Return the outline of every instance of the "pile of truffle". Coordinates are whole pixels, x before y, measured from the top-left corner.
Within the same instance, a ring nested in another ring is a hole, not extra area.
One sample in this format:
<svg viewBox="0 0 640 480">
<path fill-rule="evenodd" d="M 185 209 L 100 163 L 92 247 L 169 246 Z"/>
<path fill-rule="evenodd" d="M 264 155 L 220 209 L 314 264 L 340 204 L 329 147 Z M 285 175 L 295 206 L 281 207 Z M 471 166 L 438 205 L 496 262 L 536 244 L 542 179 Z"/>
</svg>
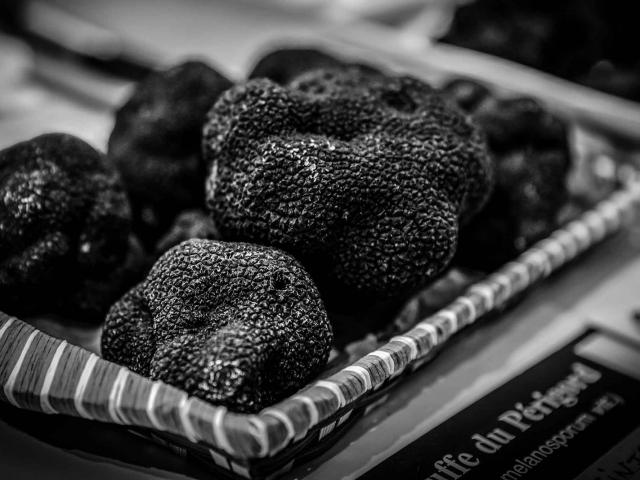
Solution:
<svg viewBox="0 0 640 480">
<path fill-rule="evenodd" d="M 391 312 L 454 263 L 488 271 L 505 262 L 556 227 L 558 211 L 565 201 L 569 156 L 564 125 L 531 99 L 498 100 L 486 88 L 469 81 L 452 82 L 440 91 L 415 78 L 382 72 L 370 67 L 347 63 L 317 51 L 281 50 L 262 58 L 246 81 L 235 84 L 202 62 L 188 62 L 144 79 L 117 113 L 106 156 L 67 134 L 47 134 L 0 151 L 0 309 L 15 315 L 53 314 L 103 324 L 102 349 L 104 357 L 154 379 L 165 381 L 205 400 L 243 412 L 254 412 L 291 394 L 323 371 L 339 321 L 375 310 Z"/>
</svg>

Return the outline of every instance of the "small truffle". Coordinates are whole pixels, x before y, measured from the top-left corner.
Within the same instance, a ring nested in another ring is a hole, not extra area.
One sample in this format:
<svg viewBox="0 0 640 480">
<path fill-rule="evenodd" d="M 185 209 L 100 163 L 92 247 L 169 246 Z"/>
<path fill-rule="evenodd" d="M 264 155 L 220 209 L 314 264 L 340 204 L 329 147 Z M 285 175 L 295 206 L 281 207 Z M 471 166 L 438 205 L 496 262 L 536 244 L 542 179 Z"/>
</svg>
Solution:
<svg viewBox="0 0 640 480">
<path fill-rule="evenodd" d="M 204 208 L 204 182 L 206 170 L 201 155 L 201 131 L 207 112 L 222 92 L 232 85 L 230 81 L 208 66 L 200 62 L 190 61 L 161 72 L 155 72 L 136 86 L 130 98 L 116 113 L 115 125 L 108 144 L 108 154 L 114 161 L 120 171 L 132 204 L 135 231 L 140 237 L 147 248 L 152 248 L 171 225 L 178 214 L 187 209 Z"/>
<path fill-rule="evenodd" d="M 217 229 L 212 219 L 206 212 L 199 210 L 188 210 L 179 214 L 176 218 L 173 224 L 162 238 L 156 243 L 155 254 L 159 255 L 182 242 L 191 239 L 198 239 L 220 240 L 221 238 Z"/>
<path fill-rule="evenodd" d="M 456 263 L 472 268 L 491 270 L 512 259 L 529 246 L 552 232 L 558 225 L 558 213 L 568 200 L 567 178 L 571 165 L 566 125 L 533 99 L 522 97 L 506 99 L 497 99 L 483 86 L 469 80 L 456 80 L 442 89 L 471 114 L 475 122 L 485 131 L 495 164 L 496 186 L 484 209 L 477 215 L 461 231 Z"/>
<path fill-rule="evenodd" d="M 352 66 L 357 66 L 362 69 L 372 72 L 377 71 L 373 67 L 360 64 L 351 63 L 337 58 L 321 50 L 313 48 L 297 48 L 293 47 L 274 50 L 266 54 L 258 60 L 248 76 L 249 79 L 260 78 L 267 78 L 278 84 L 285 85 L 300 75 L 313 70 L 324 68 L 332 68 L 337 69 Z"/>
<path fill-rule="evenodd" d="M 136 372 L 178 387 L 190 394 L 238 412 L 255 412 L 278 401 L 302 387 L 322 370 L 327 361 L 332 339 L 332 331 L 318 292 L 307 273 L 292 257 L 273 248 L 249 244 L 195 239 L 184 242 L 165 253 L 152 268 L 147 278 L 113 306 L 108 315 L 102 338 L 102 352 L 106 359 L 122 364 Z"/>
<path fill-rule="evenodd" d="M 116 170 L 102 155 L 83 141 L 66 134 L 47 134 L 19 143 L 0 152 L 0 309 L 15 315 L 55 313 L 90 322 L 101 322 L 110 304 L 137 280 L 136 274 L 141 251 L 130 234 L 130 210 L 126 195 Z"/>
<path fill-rule="evenodd" d="M 459 219 L 468 217 L 481 208 L 492 187 L 492 168 L 481 133 L 456 109 L 450 108 L 440 94 L 423 82 L 407 76 L 387 76 L 353 67 L 336 70 L 313 70 L 284 87 L 266 79 L 256 79 L 226 91 L 210 112 L 204 135 L 205 156 L 211 167 L 207 188 L 207 202 L 222 238 L 275 246 L 295 255 L 312 274 L 330 311 L 340 311 L 379 299 L 395 299 L 424 285 L 444 269 L 455 252 Z"/>
</svg>

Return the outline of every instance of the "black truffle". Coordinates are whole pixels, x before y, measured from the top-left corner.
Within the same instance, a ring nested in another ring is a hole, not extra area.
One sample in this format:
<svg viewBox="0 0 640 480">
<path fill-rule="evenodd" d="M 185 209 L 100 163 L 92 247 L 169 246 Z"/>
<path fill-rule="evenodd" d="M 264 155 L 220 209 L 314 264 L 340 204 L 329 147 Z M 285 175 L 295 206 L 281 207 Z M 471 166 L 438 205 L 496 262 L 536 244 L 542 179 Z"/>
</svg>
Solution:
<svg viewBox="0 0 640 480">
<path fill-rule="evenodd" d="M 371 72 L 378 71 L 370 66 L 348 62 L 337 58 L 321 50 L 313 48 L 297 48 L 284 48 L 274 50 L 266 54 L 258 60 L 248 76 L 249 79 L 260 78 L 267 78 L 278 84 L 285 85 L 300 75 L 313 70 L 331 68 L 335 69 L 344 68 L 351 66 L 357 66 L 362 69 Z"/>
<path fill-rule="evenodd" d="M 524 97 L 501 99 L 495 97 L 483 86 L 468 80 L 458 80 L 444 87 L 444 91 L 470 112 L 474 120 L 486 133 L 495 164 L 496 186 L 484 209 L 462 229 L 456 262 L 465 266 L 485 270 L 491 270 L 512 259 L 529 246 L 552 232 L 558 225 L 558 214 L 568 199 L 567 178 L 571 165 L 567 130 L 564 122 L 550 113 L 537 101 Z"/>
<path fill-rule="evenodd" d="M 317 290 L 307 273 L 292 257 L 273 248 L 248 244 L 195 239 L 184 242 L 165 253 L 152 268 L 146 280 L 126 294 L 109 312 L 102 337 L 102 350 L 105 358 L 122 364 L 139 373 L 181 388 L 190 394 L 216 404 L 224 405 L 238 412 L 255 412 L 295 392 L 321 371 L 327 361 L 332 339 L 332 331 Z"/>
<path fill-rule="evenodd" d="M 41 313 L 56 313 L 86 321 L 101 321 L 110 304 L 136 281 L 136 268 L 141 252 L 130 234 L 130 211 L 126 195 L 116 170 L 102 155 L 83 141 L 66 134 L 47 134 L 15 145 L 0 152 L 0 309 L 17 316 Z"/>
<path fill-rule="evenodd" d="M 154 73 L 137 85 L 128 101 L 117 111 L 115 125 L 108 144 L 108 154 L 115 162 L 121 173 L 131 201 L 134 219 L 134 229 L 148 248 L 152 247 L 171 225 L 178 214 L 187 209 L 204 208 L 204 187 L 205 169 L 201 154 L 201 131 L 207 112 L 221 93 L 232 85 L 230 81 L 208 66 L 200 62 L 190 61 L 161 72 Z"/>
<path fill-rule="evenodd" d="M 411 77 L 382 75 L 353 68 L 334 70 L 314 70 L 283 87 L 265 79 L 256 79 L 226 91 L 210 112 L 204 135 L 205 156 L 211 166 L 206 198 L 217 227 L 225 239 L 255 242 L 281 248 L 297 257 L 314 277 L 330 310 L 340 310 L 374 299 L 392 299 L 420 287 L 444 269 L 455 252 L 460 217 L 469 217 L 483 205 L 492 185 L 492 169 L 481 133 L 427 84 Z"/>
<path fill-rule="evenodd" d="M 179 214 L 176 218 L 173 224 L 162 238 L 156 243 L 155 254 L 159 255 L 182 242 L 191 239 L 198 239 L 220 240 L 220 235 L 212 219 L 206 212 L 199 210 L 188 210 Z"/>
</svg>

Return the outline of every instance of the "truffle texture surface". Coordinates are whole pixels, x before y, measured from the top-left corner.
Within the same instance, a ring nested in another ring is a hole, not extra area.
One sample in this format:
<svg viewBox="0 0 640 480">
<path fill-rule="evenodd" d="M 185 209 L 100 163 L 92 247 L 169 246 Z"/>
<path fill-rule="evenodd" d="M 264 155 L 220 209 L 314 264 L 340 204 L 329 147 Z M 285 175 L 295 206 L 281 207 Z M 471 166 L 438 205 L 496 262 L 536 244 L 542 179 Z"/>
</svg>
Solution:
<svg viewBox="0 0 640 480">
<path fill-rule="evenodd" d="M 388 76 L 354 67 L 311 71 L 283 87 L 267 79 L 256 79 L 227 91 L 212 108 L 204 132 L 204 152 L 211 169 L 207 184 L 207 204 L 224 239 L 253 242 L 278 247 L 294 255 L 312 273 L 330 310 L 344 310 L 372 300 L 394 299 L 424 285 L 444 269 L 455 252 L 459 222 L 473 215 L 484 204 L 492 185 L 492 168 L 482 134 L 456 108 L 452 108 L 431 86 L 408 76 Z"/>
<path fill-rule="evenodd" d="M 147 278 L 123 297 L 110 310 L 102 336 L 102 350 L 105 358 L 124 365 L 139 373 L 178 387 L 193 395 L 215 404 L 224 405 L 237 412 L 255 412 L 295 392 L 321 371 L 327 361 L 332 339 L 332 331 L 317 289 L 299 263 L 289 255 L 273 248 L 249 244 L 195 239 L 184 242 L 165 253 L 152 268 Z"/>
<path fill-rule="evenodd" d="M 135 230 L 148 248 L 152 247 L 171 225 L 178 214 L 187 209 L 204 208 L 204 189 L 205 169 L 201 154 L 201 131 L 207 112 L 222 92 L 232 85 L 228 79 L 201 62 L 189 61 L 165 71 L 155 72 L 136 86 L 131 96 L 116 113 L 115 124 L 108 143 L 108 154 L 114 160 L 124 180 L 132 205 Z"/>
<path fill-rule="evenodd" d="M 468 80 L 458 80 L 445 87 L 444 91 L 469 111 L 476 122 L 486 133 L 495 164 L 496 186 L 485 208 L 464 227 L 461 233 L 457 262 L 469 267 L 487 270 L 494 269 L 516 256 L 530 245 L 551 233 L 558 225 L 558 214 L 568 199 L 567 176 L 571 167 L 567 128 L 563 121 L 551 114 L 537 101 L 525 97 L 498 99 L 484 87 Z M 467 101 L 473 97 L 474 102 Z"/>
<path fill-rule="evenodd" d="M 137 280 L 136 269 L 142 252 L 130 234 L 130 209 L 124 189 L 116 170 L 103 155 L 81 140 L 66 134 L 47 134 L 15 145 L 0 152 L 0 308 L 10 314 L 21 315 L 56 313 L 92 322 L 102 320 L 110 304 Z"/>
</svg>

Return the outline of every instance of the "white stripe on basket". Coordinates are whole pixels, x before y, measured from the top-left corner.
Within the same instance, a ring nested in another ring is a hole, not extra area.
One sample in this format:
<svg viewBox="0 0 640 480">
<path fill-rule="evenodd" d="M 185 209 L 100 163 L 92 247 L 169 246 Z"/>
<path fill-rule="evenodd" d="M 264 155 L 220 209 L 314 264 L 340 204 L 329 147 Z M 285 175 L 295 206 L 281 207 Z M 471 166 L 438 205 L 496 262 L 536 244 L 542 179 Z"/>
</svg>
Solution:
<svg viewBox="0 0 640 480">
<path fill-rule="evenodd" d="M 567 256 L 565 250 L 560 242 L 554 239 L 548 238 L 539 243 L 540 247 L 555 259 L 558 258 L 558 264 L 561 265 L 565 263 L 567 259 Z"/>
<path fill-rule="evenodd" d="M 263 457 L 268 453 L 269 449 L 269 443 L 267 434 L 266 430 L 266 426 L 263 420 L 259 416 L 254 415 L 247 417 L 247 421 L 253 430 L 254 434 L 254 437 L 260 445 L 260 449 L 258 455 L 259 457 Z"/>
<path fill-rule="evenodd" d="M 493 288 L 485 283 L 480 283 L 472 286 L 468 292 L 473 293 L 480 295 L 484 299 L 485 303 L 485 310 L 489 311 L 493 309 L 495 301 L 495 294 Z"/>
<path fill-rule="evenodd" d="M 456 300 L 460 303 L 465 305 L 469 311 L 469 322 L 472 323 L 476 320 L 477 316 L 477 311 L 475 303 L 468 297 L 466 296 L 461 296 Z"/>
<path fill-rule="evenodd" d="M 287 434 L 285 442 L 287 442 L 295 437 L 295 428 L 292 421 L 290 417 L 283 412 L 275 408 L 268 408 L 261 411 L 260 414 L 269 415 L 277 419 L 284 424 Z"/>
<path fill-rule="evenodd" d="M 431 343 L 430 347 L 433 347 L 437 345 L 439 341 L 438 337 L 438 333 L 436 327 L 428 321 L 423 321 L 419 323 L 414 326 L 413 330 L 422 330 L 428 334 L 430 338 Z"/>
<path fill-rule="evenodd" d="M 340 417 L 337 422 L 337 426 L 339 426 L 343 424 L 344 422 L 348 420 L 351 415 L 353 411 L 354 410 L 349 410 L 349 411 Z"/>
<path fill-rule="evenodd" d="M 536 247 L 532 247 L 528 256 L 534 264 L 541 265 L 543 273 L 543 277 L 548 276 L 552 270 L 552 266 L 550 262 L 549 258 L 546 252 Z"/>
<path fill-rule="evenodd" d="M 514 261 L 509 263 L 510 270 L 517 274 L 521 280 L 524 285 L 528 285 L 530 282 L 530 273 L 529 269 L 527 265 L 521 262 Z M 565 256 L 563 251 L 562 257 L 564 260 Z M 560 245 L 557 246 L 560 247 Z"/>
<path fill-rule="evenodd" d="M 231 470 L 235 473 L 246 478 L 251 478 L 251 476 L 249 470 L 244 466 L 232 461 L 230 461 Z"/>
<path fill-rule="evenodd" d="M 384 364 L 386 366 L 387 372 L 390 376 L 394 374 L 396 367 L 395 362 L 392 356 L 389 352 L 382 350 L 376 350 L 369 353 L 369 355 L 374 356 L 380 359 Z"/>
<path fill-rule="evenodd" d="M 350 365 L 342 369 L 343 371 L 352 373 L 359 377 L 362 381 L 364 385 L 365 391 L 369 391 L 372 387 L 372 383 L 369 371 L 365 368 L 359 365 Z"/>
<path fill-rule="evenodd" d="M 318 380 L 315 384 L 315 386 L 325 388 L 331 391 L 334 395 L 338 401 L 338 408 L 342 408 L 346 404 L 346 400 L 341 390 L 337 384 L 331 381 L 325 380 Z"/>
<path fill-rule="evenodd" d="M 125 424 L 126 422 L 120 404 L 121 402 L 125 384 L 128 377 L 128 370 L 125 368 L 120 368 L 109 394 L 108 407 L 109 414 L 115 423 Z"/>
<path fill-rule="evenodd" d="M 582 222 L 574 221 L 569 223 L 566 228 L 574 237 L 578 242 L 580 246 L 580 250 L 584 250 L 590 245 L 591 241 L 591 235 L 586 225 Z"/>
<path fill-rule="evenodd" d="M 0 328 L 0 339 L 2 338 L 9 327 L 14 321 L 15 319 L 11 317 L 7 319 L 7 320 Z"/>
<path fill-rule="evenodd" d="M 212 424 L 213 436 L 219 448 L 233 455 L 234 450 L 230 444 L 226 435 L 224 424 L 224 419 L 227 411 L 226 407 L 219 406 L 215 408 L 212 420 Z"/>
<path fill-rule="evenodd" d="M 309 428 L 310 428 L 317 424 L 319 420 L 319 413 L 317 407 L 312 399 L 302 394 L 300 394 L 293 397 L 294 400 L 298 400 L 307 405 L 309 411 L 310 419 L 309 424 Z"/>
<path fill-rule="evenodd" d="M 191 401 L 187 394 L 184 394 L 181 399 L 178 405 L 178 412 L 179 416 L 183 429 L 183 431 L 188 440 L 196 444 L 199 440 L 197 433 L 193 427 L 192 423 L 189 416 L 189 412 L 191 404 Z"/>
<path fill-rule="evenodd" d="M 621 220 L 619 212 L 614 203 L 609 200 L 605 200 L 598 206 L 597 210 L 601 213 L 605 220 L 608 224 L 609 231 L 618 229 L 621 223 Z"/>
<path fill-rule="evenodd" d="M 410 362 L 418 357 L 419 352 L 417 340 L 408 336 L 401 335 L 390 338 L 390 341 L 396 341 L 402 343 L 407 346 L 410 350 L 408 361 Z"/>
<path fill-rule="evenodd" d="M 512 295 L 513 291 L 513 285 L 511 279 L 506 275 L 500 272 L 495 273 L 497 274 L 492 275 L 492 280 L 496 283 L 504 287 L 504 292 L 500 296 L 500 302 L 502 303 L 509 299 Z"/>
<path fill-rule="evenodd" d="M 94 354 L 90 354 L 79 379 L 74 396 L 74 405 L 78 414 L 83 417 L 89 419 L 93 418 L 84 407 L 83 402 L 83 398 L 92 373 L 96 363 L 99 357 Z"/>
<path fill-rule="evenodd" d="M 601 240 L 606 234 L 606 225 L 600 215 L 593 211 L 588 211 L 583 217 L 583 219 L 587 225 L 591 230 L 595 241 Z"/>
<path fill-rule="evenodd" d="M 155 429 L 160 430 L 165 430 L 164 426 L 161 423 L 155 413 L 155 401 L 159 390 L 162 384 L 158 382 L 154 382 L 151 387 L 149 393 L 146 406 L 146 413 L 149 420 Z"/>
<path fill-rule="evenodd" d="M 50 414 L 58 413 L 51 405 L 49 399 L 49 392 L 59 364 L 62 355 L 68 343 L 66 341 L 62 341 L 58 346 L 54 353 L 46 373 L 45 376 L 40 394 L 40 401 L 43 412 Z"/>
<path fill-rule="evenodd" d="M 8 401 L 15 406 L 19 406 L 15 399 L 14 395 L 15 383 L 18 377 L 21 368 L 24 362 L 25 357 L 35 337 L 38 333 L 38 330 L 34 330 L 28 337 L 23 346 L 16 363 L 4 386 L 4 393 L 7 400 Z"/>
<path fill-rule="evenodd" d="M 435 314 L 435 318 L 440 317 L 444 319 L 452 326 L 450 330 L 452 334 L 458 331 L 460 327 L 458 315 L 453 311 L 446 308 L 439 311 Z M 446 328 L 445 331 L 446 333 Z"/>
<path fill-rule="evenodd" d="M 336 425 L 336 422 L 332 422 L 326 426 L 321 429 L 319 433 L 319 440 L 323 439 L 324 437 L 333 431 Z"/>
<path fill-rule="evenodd" d="M 552 234 L 552 238 L 559 242 L 562 247 L 565 251 L 567 260 L 573 259 L 578 253 L 578 245 L 573 237 L 569 231 L 563 229 L 557 231 Z"/>
</svg>

